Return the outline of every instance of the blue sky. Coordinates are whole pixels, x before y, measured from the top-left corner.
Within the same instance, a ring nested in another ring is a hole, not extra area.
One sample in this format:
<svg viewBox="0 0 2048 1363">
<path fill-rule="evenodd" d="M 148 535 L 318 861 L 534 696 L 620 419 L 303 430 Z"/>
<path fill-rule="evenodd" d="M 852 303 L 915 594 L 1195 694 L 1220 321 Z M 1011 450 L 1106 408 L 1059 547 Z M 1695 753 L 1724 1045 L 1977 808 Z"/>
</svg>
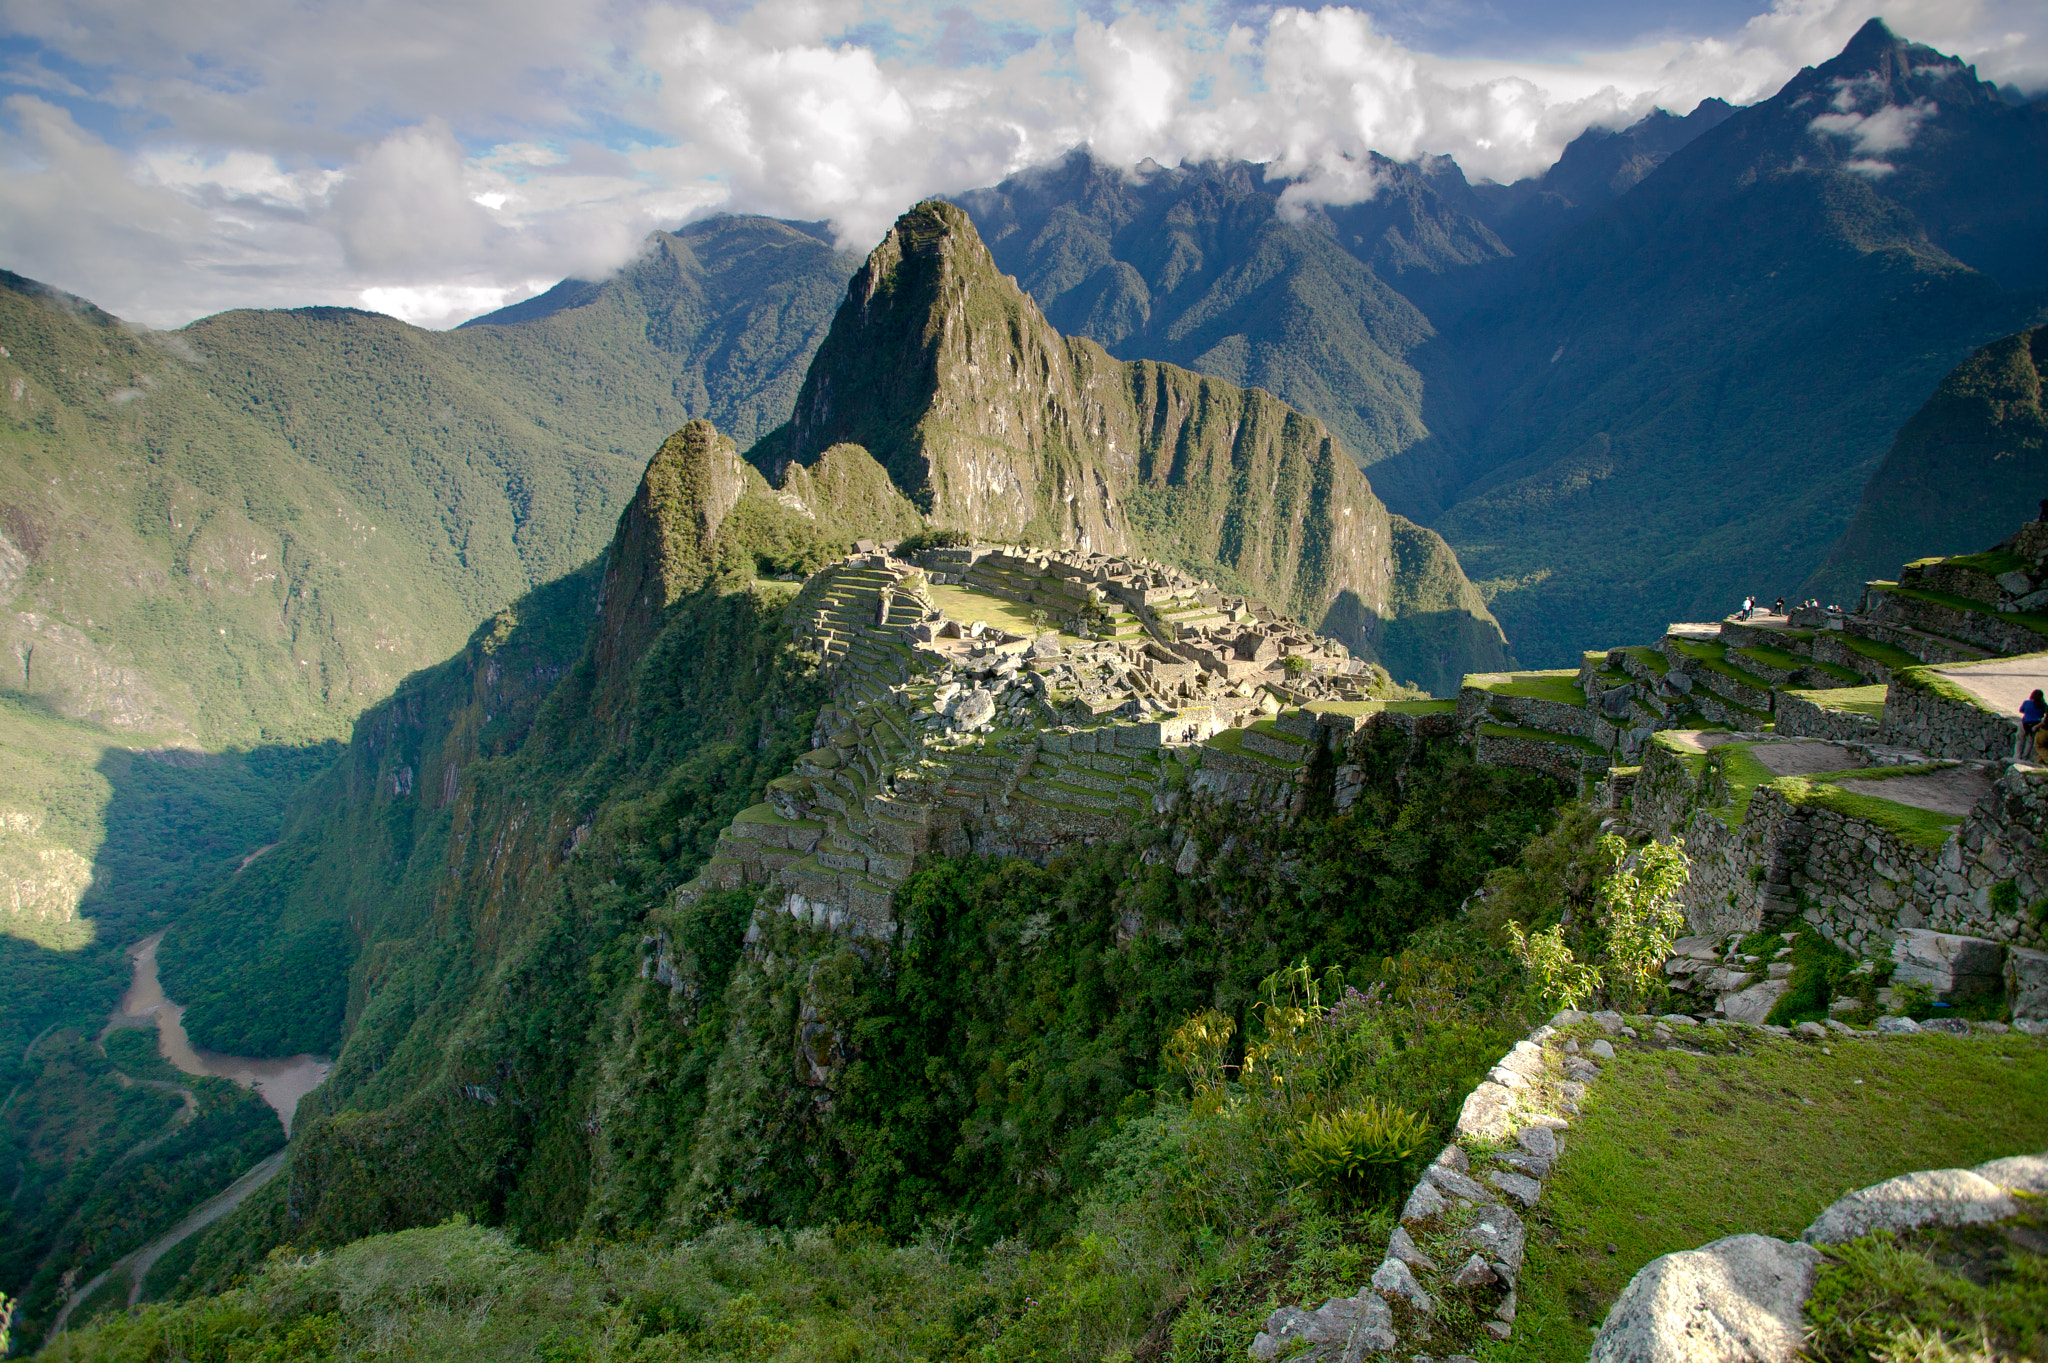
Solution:
<svg viewBox="0 0 2048 1363">
<path fill-rule="evenodd" d="M 630 258 L 650 230 L 721 210 L 831 220 L 845 245 L 864 250 L 917 197 L 989 183 L 1083 143 L 1111 162 L 1235 156 L 1280 164 L 1313 197 L 1352 202 L 1375 189 L 1356 169 L 1361 153 L 1453 155 L 1473 178 L 1537 174 L 1586 126 L 1621 126 L 1660 105 L 1682 113 L 1709 95 L 1746 103 L 1769 95 L 1800 66 L 1827 59 L 1875 12 L 1904 35 L 1977 62 L 1982 75 L 2034 92 L 2048 85 L 2048 6 L 2036 0 L 1779 0 L 1778 4 L 1604 0 L 1399 0 L 1348 7 L 997 0 L 931 5 L 854 0 L 673 4 L 615 0 L 500 0 L 494 3 L 340 0 L 225 6 L 214 0 L 0 0 L 0 265 L 77 292 L 126 317 L 163 327 L 228 307 L 350 303 L 441 326 L 537 291 L 564 275 L 596 276 Z"/>
</svg>

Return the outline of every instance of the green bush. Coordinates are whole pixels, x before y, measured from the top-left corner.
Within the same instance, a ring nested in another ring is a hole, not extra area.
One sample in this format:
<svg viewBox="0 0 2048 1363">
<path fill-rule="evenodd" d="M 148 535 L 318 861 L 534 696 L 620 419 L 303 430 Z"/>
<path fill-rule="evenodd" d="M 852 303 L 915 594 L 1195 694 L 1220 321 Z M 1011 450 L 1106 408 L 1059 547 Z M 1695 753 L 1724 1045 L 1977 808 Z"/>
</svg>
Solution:
<svg viewBox="0 0 2048 1363">
<path fill-rule="evenodd" d="M 1311 1118 L 1297 1129 L 1289 1168 L 1299 1177 L 1327 1191 L 1339 1191 L 1355 1195 L 1382 1191 L 1431 1137 L 1430 1127 L 1417 1116 L 1400 1108 L 1368 1100 L 1361 1105 Z"/>
</svg>

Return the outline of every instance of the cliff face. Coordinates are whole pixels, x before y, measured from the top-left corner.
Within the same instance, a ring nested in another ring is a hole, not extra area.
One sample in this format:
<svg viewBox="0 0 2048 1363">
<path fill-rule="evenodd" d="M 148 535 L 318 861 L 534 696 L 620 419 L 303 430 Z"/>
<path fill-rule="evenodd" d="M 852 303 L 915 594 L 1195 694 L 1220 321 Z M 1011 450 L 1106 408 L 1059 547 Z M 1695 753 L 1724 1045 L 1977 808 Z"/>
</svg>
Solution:
<svg viewBox="0 0 2048 1363">
<path fill-rule="evenodd" d="M 845 461 L 864 450 L 927 521 L 989 539 L 1025 541 L 1118 554 L 1147 553 L 1201 570 L 1218 565 L 1289 613 L 1406 679 L 1453 687 L 1460 672 L 1506 665 L 1506 641 L 1440 539 L 1410 526 L 1402 534 L 1435 542 L 1425 559 L 1430 582 L 1450 575 L 1461 589 L 1445 594 L 1402 578 L 1394 520 L 1329 430 L 1269 395 L 1170 365 L 1119 361 L 1091 341 L 1061 336 L 1014 280 L 1001 274 L 964 211 L 948 203 L 926 203 L 904 215 L 855 278 L 805 383 L 792 422 L 749 454 L 790 495 L 819 480 L 829 450 Z M 1412 651 L 1393 624 L 1410 602 L 1468 615 L 1450 658 Z"/>
<path fill-rule="evenodd" d="M 2008 525 L 2032 518 L 2039 498 L 2048 494 L 2048 417 L 2042 402 L 2043 375 L 2048 372 L 2048 326 L 2014 334 L 1983 347 L 1948 375 L 1920 410 L 1905 424 L 1864 491 L 1856 516 L 1834 546 L 1827 561 L 1802 588 L 1801 593 L 1849 603 L 1867 580 L 1891 575 L 1899 563 L 1915 556 L 1966 553 L 1999 539 Z"/>
</svg>

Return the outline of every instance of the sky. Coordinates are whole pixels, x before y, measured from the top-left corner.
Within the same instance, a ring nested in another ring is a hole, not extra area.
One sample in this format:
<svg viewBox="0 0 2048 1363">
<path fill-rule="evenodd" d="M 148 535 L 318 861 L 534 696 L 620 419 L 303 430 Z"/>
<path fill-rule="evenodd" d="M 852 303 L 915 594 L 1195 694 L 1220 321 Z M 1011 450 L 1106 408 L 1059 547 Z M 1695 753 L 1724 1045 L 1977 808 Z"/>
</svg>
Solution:
<svg viewBox="0 0 2048 1363">
<path fill-rule="evenodd" d="M 912 6 L 884 0 L 714 0 L 697 5 L 588 0 L 0 0 L 0 266 L 84 296 L 122 317 L 161 329 L 229 308 L 347 304 L 442 328 L 575 277 L 600 278 L 641 251 L 649 233 L 722 211 L 828 221 L 845 248 L 869 250 L 899 212 L 923 197 L 986 185 L 1082 145 L 1112 164 L 1238 157 L 1277 165 L 1310 201 L 1355 202 L 1374 192 L 1363 155 L 1451 154 L 1473 179 L 1539 175 L 1588 126 L 1621 127 L 1659 106 L 1684 114 L 1709 95 L 1744 104 L 1768 97 L 1801 67 L 1827 60 L 1875 13 L 1900 34 L 1976 63 L 1981 76 L 2032 94 L 2048 89 L 2048 0 L 1748 0 L 1405 0 L 1308 9 L 1220 0 L 980 0 Z"/>
</svg>

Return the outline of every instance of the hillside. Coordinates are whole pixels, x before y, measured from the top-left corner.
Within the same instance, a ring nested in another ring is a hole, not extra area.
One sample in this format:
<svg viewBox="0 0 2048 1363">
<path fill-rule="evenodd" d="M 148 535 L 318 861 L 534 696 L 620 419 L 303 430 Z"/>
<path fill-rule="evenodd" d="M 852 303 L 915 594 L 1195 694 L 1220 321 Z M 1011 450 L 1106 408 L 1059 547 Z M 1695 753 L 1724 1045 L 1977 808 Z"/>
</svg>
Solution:
<svg viewBox="0 0 2048 1363">
<path fill-rule="evenodd" d="M 1977 346 L 2028 324 L 2039 314 L 2048 205 L 2032 182 L 2001 201 L 2005 166 L 2048 158 L 2048 105 L 2012 105 L 1955 59 L 1897 38 L 1873 20 L 1835 60 L 1800 73 L 1770 100 L 1735 113 L 1670 156 L 1634 188 L 1522 264 L 1513 292 L 1465 317 L 1414 358 L 1439 400 L 1424 412 L 1432 435 L 1372 470 L 1389 505 L 1446 535 L 1528 660 L 1568 663 L 1573 639 L 1644 634 L 1671 619 L 1713 618 L 1744 593 L 1793 596 L 1826 556 L 1894 435 L 1945 374 Z M 1886 108 L 1929 109 L 1913 138 L 1875 160 L 1859 153 L 1855 129 Z"/>
<path fill-rule="evenodd" d="M 1901 430 L 1867 486 L 1853 520 L 1799 594 L 1832 601 L 1853 597 L 1864 581 L 1889 574 L 1895 565 L 1917 554 L 1949 555 L 1971 552 L 1998 539 L 2005 526 L 2028 517 L 2048 489 L 2048 417 L 2042 406 L 2043 375 L 2048 372 L 2048 328 L 2035 328 L 1986 345 L 1953 370 Z"/>
</svg>

